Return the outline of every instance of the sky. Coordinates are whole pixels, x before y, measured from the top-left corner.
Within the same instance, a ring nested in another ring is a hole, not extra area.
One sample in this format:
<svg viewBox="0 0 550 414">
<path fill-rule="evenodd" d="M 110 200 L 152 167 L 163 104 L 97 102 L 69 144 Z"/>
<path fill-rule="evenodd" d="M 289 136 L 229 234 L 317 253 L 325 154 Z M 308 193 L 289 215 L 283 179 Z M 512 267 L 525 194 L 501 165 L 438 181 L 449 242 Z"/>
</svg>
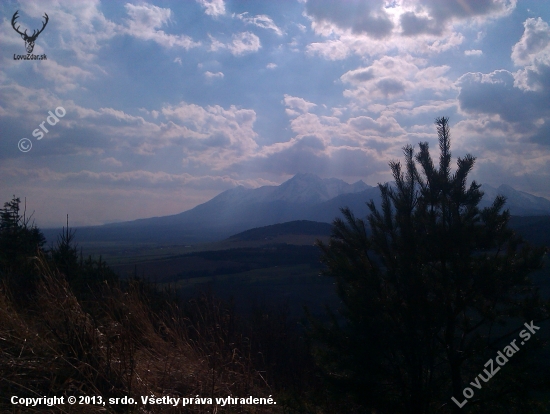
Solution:
<svg viewBox="0 0 550 414">
<path fill-rule="evenodd" d="M 232 1 L 228 0 L 98 1 L 44 0 L 0 2 L 0 203 L 15 195 L 25 201 L 39 227 L 61 227 L 68 213 L 73 227 L 179 213 L 206 201 L 225 190 L 238 186 L 278 185 L 299 172 L 375 184 L 391 180 L 389 161 L 403 159 L 402 147 L 428 141 L 434 158 L 438 152 L 435 117 L 450 117 L 452 158 L 470 153 L 478 159 L 471 178 L 495 186 L 503 184 L 550 199 L 550 2 L 539 0 L 341 0 Z M 45 12 L 50 20 L 35 41 L 33 55 L 46 55 L 46 60 L 19 60 L 17 55 L 26 55 L 25 44 L 10 22 L 17 10 L 16 28 L 29 34 L 42 27 Z"/>
</svg>

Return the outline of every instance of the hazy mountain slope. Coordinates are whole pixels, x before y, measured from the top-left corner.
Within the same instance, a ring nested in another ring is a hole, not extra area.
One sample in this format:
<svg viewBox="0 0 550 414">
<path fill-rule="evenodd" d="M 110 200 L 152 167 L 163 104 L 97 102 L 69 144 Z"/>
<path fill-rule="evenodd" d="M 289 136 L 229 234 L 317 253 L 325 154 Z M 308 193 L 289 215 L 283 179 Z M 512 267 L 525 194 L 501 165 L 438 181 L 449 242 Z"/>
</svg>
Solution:
<svg viewBox="0 0 550 414">
<path fill-rule="evenodd" d="M 375 187 L 371 187 L 363 191 L 357 193 L 343 194 L 327 201 L 310 207 L 308 213 L 308 219 L 316 221 L 331 223 L 336 217 L 342 217 L 340 209 L 343 207 L 349 207 L 356 217 L 364 219 L 368 215 L 369 211 L 366 203 L 372 199 L 376 205 L 380 205 L 381 200 L 379 188 Z"/>
<path fill-rule="evenodd" d="M 521 216 L 550 215 L 550 200 L 542 197 L 538 197 L 522 191 L 516 190 L 509 186 L 504 184 L 499 186 L 497 189 L 487 184 L 483 184 L 481 189 L 484 193 L 484 197 L 481 203 L 482 208 L 483 207 L 489 206 L 498 194 L 504 195 L 507 198 L 505 207 L 509 209 L 512 215 Z"/>
<path fill-rule="evenodd" d="M 312 174 L 298 174 L 279 186 L 266 186 L 255 189 L 248 189 L 241 186 L 225 191 L 212 199 L 190 210 L 174 215 L 136 220 L 78 229 L 77 241 L 125 241 L 134 240 L 138 242 L 192 242 L 218 240 L 247 229 L 296 220 L 304 220 L 309 218 L 311 207 L 327 201 L 341 195 L 371 188 L 362 181 L 351 184 L 334 178 L 324 179 Z M 46 231 L 46 236 L 51 240 L 53 231 Z"/>
<path fill-rule="evenodd" d="M 102 226 L 79 228 L 77 232 L 77 241 L 93 242 L 97 241 L 151 243 L 190 243 L 219 240 L 249 229 L 297 220 L 307 220 L 330 223 L 337 217 L 341 217 L 340 208 L 347 205 L 358 218 L 365 218 L 369 213 L 366 203 L 372 199 L 376 205 L 380 205 L 380 193 L 378 188 L 369 186 L 360 180 L 352 185 L 336 178 L 324 179 L 312 174 L 298 174 L 292 178 L 278 186 L 266 186 L 255 189 L 249 189 L 241 186 L 225 191 L 212 199 L 192 209 L 175 215 L 108 224 Z M 504 184 L 497 189 L 485 184 L 481 188 L 486 193 L 481 203 L 481 207 L 490 205 L 498 193 L 507 196 L 506 208 L 509 208 L 512 215 L 520 216 L 535 215 L 550 215 L 550 201 L 515 189 Z M 51 242 L 60 230 L 45 230 L 45 235 Z"/>
</svg>

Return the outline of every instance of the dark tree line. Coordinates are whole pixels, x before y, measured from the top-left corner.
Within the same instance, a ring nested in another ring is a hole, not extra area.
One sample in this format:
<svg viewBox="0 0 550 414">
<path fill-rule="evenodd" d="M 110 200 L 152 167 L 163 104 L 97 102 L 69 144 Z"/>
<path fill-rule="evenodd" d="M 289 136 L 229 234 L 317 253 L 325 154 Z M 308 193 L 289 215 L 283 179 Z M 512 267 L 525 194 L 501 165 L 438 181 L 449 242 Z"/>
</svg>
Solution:
<svg viewBox="0 0 550 414">
<path fill-rule="evenodd" d="M 85 292 L 90 287 L 104 281 L 114 282 L 117 278 L 101 258 L 95 259 L 90 256 L 85 259 L 81 255 L 75 242 L 75 232 L 69 228 L 68 221 L 62 232 L 53 246 L 47 247 L 45 237 L 32 220 L 32 216 L 26 217 L 26 206 L 21 210 L 21 199 L 13 196 L 12 200 L 6 202 L 0 212 L 0 280 L 11 292 L 12 296 L 22 299 L 31 297 L 40 273 L 37 264 L 36 258 L 40 257 L 62 273 L 76 291 Z"/>
</svg>

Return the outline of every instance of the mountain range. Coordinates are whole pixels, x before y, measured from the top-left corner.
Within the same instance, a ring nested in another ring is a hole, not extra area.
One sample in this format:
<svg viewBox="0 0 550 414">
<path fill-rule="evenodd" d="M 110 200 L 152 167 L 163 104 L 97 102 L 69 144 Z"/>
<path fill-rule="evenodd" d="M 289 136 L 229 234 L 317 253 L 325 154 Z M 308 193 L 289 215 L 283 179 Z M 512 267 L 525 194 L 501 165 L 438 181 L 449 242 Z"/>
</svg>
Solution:
<svg viewBox="0 0 550 414">
<path fill-rule="evenodd" d="M 78 228 L 77 241 L 141 242 L 145 243 L 154 242 L 190 243 L 219 240 L 249 229 L 296 220 L 306 220 L 330 223 L 340 214 L 340 207 L 349 206 L 357 217 L 365 217 L 368 213 L 366 202 L 372 199 L 376 205 L 380 203 L 379 189 L 368 185 L 361 181 L 350 184 L 335 178 L 321 178 L 313 174 L 298 174 L 278 186 L 267 186 L 251 189 L 240 186 L 225 191 L 210 200 L 187 211 L 174 215 L 107 224 L 100 226 Z M 523 216 L 550 215 L 550 201 L 515 189 L 507 185 L 501 185 L 498 189 L 486 184 L 481 187 L 485 194 L 480 207 L 489 206 L 498 193 L 507 197 L 506 208 L 510 209 L 512 215 Z M 51 239 L 54 229 L 49 229 L 44 232 L 47 238 Z"/>
</svg>

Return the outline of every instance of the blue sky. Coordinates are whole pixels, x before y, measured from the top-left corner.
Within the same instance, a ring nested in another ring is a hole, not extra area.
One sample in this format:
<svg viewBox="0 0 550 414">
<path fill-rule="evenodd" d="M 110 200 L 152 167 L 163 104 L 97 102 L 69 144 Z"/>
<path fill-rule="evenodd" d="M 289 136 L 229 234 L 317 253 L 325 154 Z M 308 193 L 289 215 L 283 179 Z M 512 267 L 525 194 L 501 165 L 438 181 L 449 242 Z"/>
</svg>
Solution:
<svg viewBox="0 0 550 414">
<path fill-rule="evenodd" d="M 203 0 L 143 2 L 50 0 L 46 1 L 3 1 L 0 5 L 0 193 L 5 203 L 13 194 L 25 198 L 39 226 L 61 226 L 67 213 L 75 226 L 179 213 L 239 184 L 251 187 L 279 184 L 300 171 L 352 182 L 361 179 L 370 185 L 390 180 L 388 161 L 402 158 L 402 146 L 427 140 L 437 153 L 437 138 L 433 121 L 440 116 L 451 117 L 453 157 L 470 153 L 478 158 L 472 178 L 496 186 L 503 184 L 550 199 L 550 3 L 545 1 L 485 0 L 349 0 L 241 1 Z M 39 29 L 45 12 L 50 22 L 36 40 L 34 54 L 47 54 L 47 61 L 14 60 L 14 55 L 25 54 L 24 42 L 10 24 L 16 9 L 21 30 Z M 60 106 L 67 113 L 39 139 L 32 133 Z M 27 153 L 17 149 L 20 139 L 28 138 L 33 146 Z"/>
</svg>

